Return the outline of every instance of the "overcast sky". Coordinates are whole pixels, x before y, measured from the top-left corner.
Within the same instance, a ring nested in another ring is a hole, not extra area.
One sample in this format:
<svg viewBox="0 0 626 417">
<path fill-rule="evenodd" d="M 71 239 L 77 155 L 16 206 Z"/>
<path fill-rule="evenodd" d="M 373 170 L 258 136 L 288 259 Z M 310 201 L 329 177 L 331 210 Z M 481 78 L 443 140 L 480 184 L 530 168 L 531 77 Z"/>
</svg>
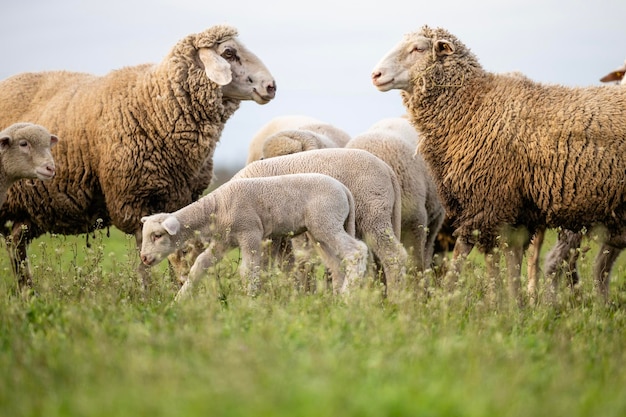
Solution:
<svg viewBox="0 0 626 417">
<path fill-rule="evenodd" d="M 216 166 L 241 167 L 245 161 L 249 140 L 258 128 L 275 116 L 287 114 L 305 114 L 333 124 L 354 135 L 363 131 L 380 118 L 401 115 L 404 111 L 398 91 L 380 93 L 370 83 L 370 72 L 379 59 L 407 33 L 417 30 L 424 24 L 446 28 L 472 49 L 485 69 L 496 72 L 519 71 L 538 81 L 576 86 L 598 85 L 600 77 L 622 64 L 626 58 L 626 0 L 522 1 L 484 0 L 449 0 L 443 1 L 395 0 L 361 1 L 317 0 L 308 2 L 261 0 L 224 0 L 221 5 L 209 0 L 91 1 L 65 0 L 20 0 L 3 2 L 0 8 L 0 57 L 0 79 L 25 71 L 60 70 L 84 71 L 101 75 L 120 67 L 160 61 L 177 41 L 189 34 L 199 32 L 215 24 L 226 23 L 238 28 L 241 40 L 266 64 L 276 79 L 278 88 L 275 100 L 264 106 L 245 101 L 227 124 L 217 149 L 215 159 Z"/>
</svg>

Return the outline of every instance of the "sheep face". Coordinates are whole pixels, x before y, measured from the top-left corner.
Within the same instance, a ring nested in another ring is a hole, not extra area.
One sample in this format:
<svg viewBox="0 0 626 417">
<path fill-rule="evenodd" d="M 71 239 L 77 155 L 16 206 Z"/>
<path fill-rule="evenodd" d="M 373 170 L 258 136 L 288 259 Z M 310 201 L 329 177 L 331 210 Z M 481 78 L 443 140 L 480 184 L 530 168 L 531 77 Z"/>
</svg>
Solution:
<svg viewBox="0 0 626 417">
<path fill-rule="evenodd" d="M 55 163 L 50 149 L 57 144 L 58 138 L 41 126 L 28 123 L 17 123 L 0 133 L 0 158 L 2 162 L 2 168 L 9 179 L 16 180 L 23 178 L 46 180 L 52 179 L 55 174 Z"/>
<path fill-rule="evenodd" d="M 203 63 L 208 77 L 222 86 L 223 97 L 238 100 L 253 100 L 259 104 L 266 104 L 275 97 L 276 84 L 271 74 L 260 59 L 235 39 L 229 39 L 210 48 L 201 48 L 198 53 L 200 59 Z"/>
<path fill-rule="evenodd" d="M 140 220 L 143 224 L 142 233 L 142 242 L 140 256 L 143 263 L 149 266 L 157 264 L 169 255 L 175 251 L 177 244 L 176 236 L 180 230 L 180 224 L 174 216 L 167 214 L 158 214 L 144 217 Z"/>
<path fill-rule="evenodd" d="M 454 46 L 450 41 L 443 39 L 433 40 L 419 33 L 406 34 L 403 40 L 394 47 L 391 51 L 387 53 L 375 67 L 371 75 L 374 86 L 380 91 L 385 92 L 394 89 L 403 90 L 407 92 L 411 92 L 414 84 L 412 78 L 414 73 L 426 70 L 433 62 L 438 57 L 454 53 Z"/>
</svg>

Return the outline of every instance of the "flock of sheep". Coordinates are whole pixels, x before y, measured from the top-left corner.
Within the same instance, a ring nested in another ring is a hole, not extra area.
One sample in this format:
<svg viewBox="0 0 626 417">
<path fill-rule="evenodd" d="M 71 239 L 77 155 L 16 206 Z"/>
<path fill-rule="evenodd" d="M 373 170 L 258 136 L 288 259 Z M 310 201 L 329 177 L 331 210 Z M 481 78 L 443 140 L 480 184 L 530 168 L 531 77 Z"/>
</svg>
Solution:
<svg viewBox="0 0 626 417">
<path fill-rule="evenodd" d="M 547 271 L 555 278 L 566 264 L 573 278 L 582 229 L 601 225 L 607 230 L 594 272 L 599 292 L 606 300 L 611 267 L 626 243 L 626 168 L 619 151 L 626 146 L 626 89 L 612 86 L 577 88 L 540 84 L 518 74 L 495 74 L 484 70 L 470 50 L 446 29 L 425 27 L 404 37 L 375 67 L 371 81 L 379 91 L 400 90 L 407 115 L 380 120 L 355 137 L 330 124 L 305 116 L 285 116 L 271 120 L 251 139 L 247 165 L 228 182 L 202 197 L 213 175 L 213 153 L 225 124 L 243 99 L 265 104 L 275 97 L 276 83 L 262 61 L 240 43 L 235 28 L 219 25 L 180 40 L 160 64 L 128 67 L 100 76 L 62 71 L 19 74 L 0 82 L 0 127 L 9 126 L 0 133 L 0 222 L 20 287 L 33 284 L 26 249 L 31 240 L 45 233 L 88 234 L 96 228 L 114 226 L 135 237 L 141 260 L 138 271 L 147 286 L 150 267 L 168 258 L 182 285 L 175 299 L 185 298 L 210 267 L 234 246 L 241 249 L 240 273 L 252 294 L 260 289 L 260 272 L 273 259 L 306 279 L 305 266 L 319 258 L 330 273 L 334 292 L 345 294 L 371 270 L 380 276 L 389 295 L 408 279 L 407 265 L 426 272 L 432 265 L 436 239 L 444 224 L 453 227 L 456 242 L 445 282 L 453 285 L 464 260 L 475 245 L 485 254 L 492 288 L 497 283 L 499 247 L 506 257 L 510 295 L 520 302 L 522 255 L 533 237 L 534 254 L 529 257 L 529 293 L 535 297 L 539 252 L 546 228 L 560 228 L 559 240 L 548 257 Z M 608 74 L 602 82 L 622 80 L 626 67 Z"/>
</svg>

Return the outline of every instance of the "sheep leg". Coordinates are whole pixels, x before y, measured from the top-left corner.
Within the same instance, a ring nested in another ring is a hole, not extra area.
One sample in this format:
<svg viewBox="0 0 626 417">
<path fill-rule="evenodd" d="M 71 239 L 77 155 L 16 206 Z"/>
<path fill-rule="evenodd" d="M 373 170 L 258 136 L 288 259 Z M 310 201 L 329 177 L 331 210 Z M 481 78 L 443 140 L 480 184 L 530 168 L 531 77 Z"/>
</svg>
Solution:
<svg viewBox="0 0 626 417">
<path fill-rule="evenodd" d="M 475 245 L 468 243 L 463 237 L 458 237 L 455 243 L 450 268 L 446 273 L 444 279 L 444 285 L 448 290 L 452 291 L 456 285 L 463 265 L 474 246 Z"/>
<path fill-rule="evenodd" d="M 142 232 L 141 228 L 135 232 L 136 249 L 137 253 L 138 265 L 136 270 L 139 277 L 141 279 L 142 287 L 144 291 L 148 290 L 150 283 L 150 275 L 151 267 L 143 264 L 140 259 L 140 253 L 142 245 L 143 238 L 142 237 Z"/>
<path fill-rule="evenodd" d="M 201 253 L 196 259 L 191 268 L 187 279 L 175 296 L 175 302 L 179 302 L 190 297 L 192 294 L 193 289 L 209 268 L 214 264 L 214 260 L 223 253 L 222 249 L 216 247 L 217 245 L 212 241 L 208 246 L 206 250 Z"/>
<path fill-rule="evenodd" d="M 421 224 L 414 222 L 407 228 L 403 229 L 401 241 L 406 249 L 412 248 L 413 254 L 413 261 L 417 271 L 422 272 L 426 269 L 425 252 L 426 248 L 427 232 L 426 227 L 423 223 Z"/>
<path fill-rule="evenodd" d="M 594 274 L 597 292 L 606 303 L 609 297 L 609 292 L 610 274 L 613 266 L 618 257 L 619 256 L 624 245 L 622 244 L 616 246 L 611 243 L 604 242 L 601 246 L 595 261 L 594 270 Z"/>
<path fill-rule="evenodd" d="M 331 272 L 332 279 L 333 291 L 336 294 L 340 293 L 344 294 L 348 292 L 353 285 L 363 277 L 366 272 L 368 251 L 367 246 L 363 243 L 343 233 L 338 234 L 332 234 L 333 239 L 318 242 L 316 246 L 320 257 Z"/>
<path fill-rule="evenodd" d="M 27 253 L 27 247 L 30 242 L 21 226 L 18 226 L 12 231 L 11 236 L 6 243 L 7 249 L 11 260 L 12 270 L 18 281 L 18 288 L 23 289 L 32 287 L 33 283 L 32 275 Z"/>
<path fill-rule="evenodd" d="M 527 262 L 527 276 L 528 274 L 527 292 L 531 303 L 535 304 L 537 300 L 538 275 L 540 270 L 540 254 L 545 236 L 545 228 L 541 228 L 536 231 L 531 241 Z"/>
<path fill-rule="evenodd" d="M 510 300 L 514 300 L 518 305 L 522 306 L 521 287 L 521 264 L 522 266 L 524 248 L 523 245 L 515 244 L 505 250 L 505 255 L 507 267 L 508 283 L 509 294 Z"/>
<path fill-rule="evenodd" d="M 383 274 L 386 285 L 386 292 L 388 294 L 398 287 L 404 281 L 406 274 L 407 253 L 403 246 L 394 234 L 392 230 L 380 231 L 365 236 L 365 240 L 382 267 Z"/>
<path fill-rule="evenodd" d="M 261 278 L 260 273 L 262 262 L 262 236 L 258 236 L 254 235 L 239 239 L 239 244 L 241 255 L 241 264 L 239 268 L 239 272 L 242 279 L 248 283 L 248 294 L 251 296 L 257 296 L 261 288 Z"/>
<path fill-rule="evenodd" d="M 431 268 L 432 266 L 436 241 L 438 233 L 443 223 L 445 216 L 445 212 L 441 211 L 438 215 L 432 216 L 431 220 L 428 225 L 427 236 L 424 255 L 425 268 Z"/>
</svg>

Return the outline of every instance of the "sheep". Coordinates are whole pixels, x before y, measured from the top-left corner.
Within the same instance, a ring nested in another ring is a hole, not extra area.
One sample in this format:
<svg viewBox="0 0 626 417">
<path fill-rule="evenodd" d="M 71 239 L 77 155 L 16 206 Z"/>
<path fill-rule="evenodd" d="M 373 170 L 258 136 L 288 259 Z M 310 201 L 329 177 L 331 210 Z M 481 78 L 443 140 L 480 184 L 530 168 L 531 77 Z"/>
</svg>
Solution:
<svg viewBox="0 0 626 417">
<path fill-rule="evenodd" d="M 248 279 L 250 292 L 255 294 L 259 283 L 259 269 L 261 265 L 262 241 L 269 238 L 290 236 L 306 233 L 315 244 L 321 257 L 332 272 L 334 289 L 338 293 L 346 293 L 352 284 L 365 274 L 368 253 L 367 246 L 355 238 L 355 204 L 352 195 L 346 186 L 337 180 L 326 175 L 312 173 L 260 178 L 235 179 L 227 182 L 199 200 L 173 213 L 162 213 L 143 217 L 141 259 L 145 265 L 155 265 L 197 233 L 202 241 L 209 242 L 207 248 L 197 257 L 183 286 L 175 298 L 180 300 L 187 296 L 205 271 L 229 250 L 236 246 L 240 248 L 242 261 L 239 270 L 242 277 Z"/>
<path fill-rule="evenodd" d="M 436 187 L 420 154 L 413 154 L 419 139 L 416 131 L 407 119 L 401 117 L 384 119 L 376 123 L 365 132 L 354 137 L 345 147 L 351 149 L 363 149 L 377 156 L 389 165 L 396 174 L 400 184 L 402 205 L 401 239 L 406 249 L 413 247 L 413 256 L 417 270 L 422 271 L 430 267 L 433 255 L 435 239 L 444 219 L 445 212 L 437 194 Z"/>
<path fill-rule="evenodd" d="M 568 278 L 568 282 L 570 286 L 575 286 L 580 280 L 576 263 L 581 252 L 586 252 L 590 248 L 579 249 L 582 241 L 582 234 L 567 230 L 559 230 L 557 241 L 550 251 L 546 256 L 544 269 L 547 276 L 555 276 L 565 273 Z M 623 77 L 626 70 L 626 61 L 623 66 L 600 78 L 600 82 L 616 82 L 620 85 L 626 85 L 626 78 Z M 622 248 L 609 245 L 603 246 L 600 252 L 607 252 L 607 259 L 616 259 Z M 529 276 L 529 292 L 532 292 L 536 286 L 536 277 Z M 610 271 L 600 270 L 596 273 L 607 278 Z M 558 279 L 553 279 L 553 287 L 558 281 Z M 602 263 L 601 258 L 598 258 Z"/>
<path fill-rule="evenodd" d="M 626 205 L 624 190 L 626 167 L 621 158 L 626 134 L 626 91 L 605 86 L 578 88 L 536 83 L 529 79 L 498 75 L 484 70 L 473 53 L 453 35 L 444 29 L 425 26 L 419 31 L 409 34 L 378 63 L 372 73 L 373 84 L 380 91 L 401 90 L 403 102 L 421 138 L 419 149 L 430 167 L 446 210 L 455 220 L 457 239 L 454 251 L 455 259 L 460 260 L 466 257 L 475 245 L 486 254 L 494 253 L 498 236 L 502 234 L 508 246 L 505 252 L 508 269 L 510 294 L 519 301 L 520 269 L 523 247 L 528 244 L 528 238 L 540 227 L 561 227 L 575 231 L 596 224 L 602 224 L 608 228 L 607 244 L 618 244 L 624 226 Z M 600 294 L 606 299 L 608 291 L 601 277 L 596 274 Z M 493 273 L 493 257 L 487 256 L 489 268 Z M 503 234 L 512 230 L 521 233 Z"/>
<path fill-rule="evenodd" d="M 333 148 L 315 150 L 261 160 L 249 164 L 234 175 L 232 179 L 271 176 L 311 172 L 324 174 L 335 178 L 347 186 L 355 199 L 356 223 L 356 236 L 367 244 L 374 256 L 375 262 L 382 267 L 383 280 L 386 284 L 387 294 L 394 292 L 396 288 L 405 278 L 407 253 L 400 241 L 401 213 L 401 192 L 398 180 L 392 169 L 384 162 L 367 151 L 356 149 Z"/>
<path fill-rule="evenodd" d="M 45 181 L 51 180 L 55 174 L 55 164 L 51 150 L 58 142 L 58 137 L 49 133 L 43 126 L 30 123 L 16 123 L 0 132 L 0 205 L 5 201 L 7 192 L 11 185 L 21 179 L 37 179 Z"/>
<path fill-rule="evenodd" d="M 283 115 L 272 119 L 258 130 L 250 141 L 247 161 L 246 165 L 264 157 L 276 156 L 280 156 L 277 154 L 271 154 L 271 148 L 268 148 L 266 156 L 264 156 L 264 145 L 269 138 L 275 136 L 270 141 L 277 140 L 279 143 L 288 139 L 284 137 L 291 137 L 296 141 L 300 138 L 307 138 L 306 144 L 299 150 L 306 150 L 317 149 L 325 147 L 343 147 L 351 138 L 349 134 L 342 130 L 332 125 L 311 117 L 302 115 Z M 294 130 L 300 131 L 300 135 L 294 134 Z M 295 153 L 293 152 L 282 152 L 279 154 Z"/>
<path fill-rule="evenodd" d="M 13 222 L 12 236 L 18 247 L 14 262 L 20 266 L 16 272 L 21 285 L 29 284 L 32 279 L 27 263 L 26 248 L 30 241 L 44 233 L 81 234 L 112 225 L 124 232 L 135 236 L 138 249 L 141 245 L 141 217 L 154 212 L 173 211 L 196 200 L 210 183 L 213 169 L 212 157 L 225 123 L 238 108 L 241 100 L 253 100 L 259 104 L 266 104 L 275 97 L 276 84 L 265 65 L 237 40 L 237 29 L 218 24 L 198 34 L 192 34 L 179 41 L 158 65 L 146 64 L 114 70 L 103 76 L 63 71 L 19 74 L 0 82 L 0 125 L 22 119 L 44 124 L 65 139 L 54 149 L 59 171 L 52 181 L 36 183 L 31 187 L 12 187 L 0 212 L 0 223 Z M 146 285 L 148 271 L 139 264 L 139 271 Z"/>
</svg>

